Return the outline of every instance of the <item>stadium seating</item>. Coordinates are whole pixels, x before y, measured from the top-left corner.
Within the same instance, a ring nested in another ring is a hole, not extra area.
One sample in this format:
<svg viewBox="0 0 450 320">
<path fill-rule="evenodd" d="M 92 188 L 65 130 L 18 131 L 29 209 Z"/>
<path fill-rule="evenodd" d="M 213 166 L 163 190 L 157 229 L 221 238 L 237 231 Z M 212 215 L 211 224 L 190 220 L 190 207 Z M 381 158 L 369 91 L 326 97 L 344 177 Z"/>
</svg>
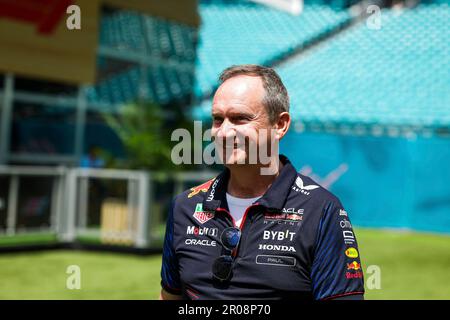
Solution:
<svg viewBox="0 0 450 320">
<path fill-rule="evenodd" d="M 450 93 L 449 89 L 450 77 L 448 58 L 450 53 L 450 27 L 450 9 L 448 4 L 429 4 L 402 11 L 390 10 L 382 10 L 381 30 L 372 30 L 363 22 L 347 30 L 306 55 L 297 58 L 281 66 L 278 70 L 291 93 L 292 113 L 295 119 L 307 122 L 362 124 L 405 125 L 419 127 L 441 127 L 450 125 Z"/>
<path fill-rule="evenodd" d="M 100 30 L 100 53 L 98 59 L 99 84 L 87 88 L 88 100 L 90 104 L 110 109 L 123 103 L 130 102 L 139 98 L 143 98 L 164 104 L 174 99 L 185 97 L 191 94 L 193 82 L 193 72 L 195 60 L 195 46 L 196 30 L 192 27 L 171 23 L 162 19 L 128 11 L 119 11 L 102 15 Z M 108 72 L 108 68 L 118 61 L 126 66 L 117 72 Z M 114 55 L 101 53 L 105 48 Z"/>
<path fill-rule="evenodd" d="M 306 124 L 379 124 L 388 126 L 441 127 L 450 125 L 450 117 L 448 112 L 450 96 L 448 85 L 450 79 L 448 56 L 450 52 L 449 33 L 450 10 L 447 0 L 429 0 L 415 8 L 402 10 L 388 9 L 382 10 L 381 30 L 370 29 L 363 20 L 304 53 L 296 54 L 296 50 L 303 48 L 348 23 L 352 18 L 345 6 L 353 2 L 322 0 L 307 0 L 302 15 L 296 16 L 248 1 L 231 1 L 201 0 L 199 6 L 202 23 L 198 32 L 194 28 L 173 24 L 160 19 L 121 11 L 103 17 L 100 38 L 101 45 L 125 53 L 134 53 L 139 55 L 192 63 L 192 69 L 184 69 L 168 64 L 151 64 L 143 69 L 138 63 L 100 81 L 98 85 L 88 88 L 89 102 L 117 105 L 142 97 L 164 104 L 176 99 L 189 96 L 193 89 L 197 103 L 193 110 L 194 118 L 209 118 L 210 97 L 217 85 L 217 77 L 221 70 L 232 64 L 253 63 L 269 65 L 289 57 L 287 61 L 277 67 L 290 92 L 294 119 Z M 99 70 L 108 66 L 107 58 L 99 56 Z M 193 45 L 198 36 L 197 52 Z"/>
<path fill-rule="evenodd" d="M 306 2 L 304 11 L 301 16 L 295 16 L 261 5 L 246 1 L 233 1 L 201 0 L 199 6 L 199 11 L 202 23 L 198 32 L 193 28 L 175 24 L 157 18 L 121 11 L 102 16 L 100 31 L 100 45 L 126 56 L 144 56 L 151 62 L 154 57 L 165 58 L 175 61 L 192 62 L 192 68 L 184 70 L 166 64 L 162 66 L 156 59 L 150 67 L 142 68 L 137 64 L 121 72 L 101 80 L 99 84 L 88 88 L 88 100 L 93 104 L 115 105 L 133 100 L 140 96 L 165 104 L 172 100 L 189 95 L 194 90 L 195 96 L 199 98 L 212 93 L 217 81 L 217 76 L 220 71 L 231 64 L 248 63 L 270 63 L 290 53 L 297 48 L 308 44 L 316 38 L 337 28 L 351 18 L 347 10 L 333 9 L 323 1 L 311 0 Z M 100 54 L 98 65 L 100 70 L 108 67 L 108 60 Z M 143 76 L 148 81 L 144 88 L 139 83 Z M 195 51 L 196 36 L 199 45 Z M 140 87 L 144 93 L 138 91 Z"/>
<path fill-rule="evenodd" d="M 448 3 L 442 3 L 439 0 L 410 9 L 400 10 L 388 9 L 381 11 L 381 30 L 370 29 L 363 21 L 324 41 L 307 52 L 301 53 L 280 64 L 277 68 L 290 93 L 292 114 L 295 120 L 306 125 L 310 124 L 331 125 L 378 125 L 389 127 L 408 126 L 416 130 L 450 126 L 450 92 L 449 88 L 450 76 L 448 58 L 450 51 L 450 30 L 449 26 L 450 10 Z M 195 116 L 199 118 L 208 118 L 211 105 L 210 99 L 205 99 L 195 107 Z M 257 63 L 261 62 L 255 58 L 250 62 Z M 213 71 L 210 76 L 212 81 Z"/>
<path fill-rule="evenodd" d="M 257 4 L 241 1 L 228 2 L 206 1 L 200 3 L 200 10 L 202 21 L 202 25 L 200 29 L 195 79 L 195 93 L 196 97 L 202 97 L 211 93 L 217 82 L 217 76 L 223 69 L 233 64 L 251 63 L 268 64 L 290 53 L 297 48 L 310 42 L 316 38 L 333 30 L 351 18 L 346 10 L 334 10 L 324 4 L 306 3 L 303 13 L 298 17 L 281 11 Z"/>
</svg>

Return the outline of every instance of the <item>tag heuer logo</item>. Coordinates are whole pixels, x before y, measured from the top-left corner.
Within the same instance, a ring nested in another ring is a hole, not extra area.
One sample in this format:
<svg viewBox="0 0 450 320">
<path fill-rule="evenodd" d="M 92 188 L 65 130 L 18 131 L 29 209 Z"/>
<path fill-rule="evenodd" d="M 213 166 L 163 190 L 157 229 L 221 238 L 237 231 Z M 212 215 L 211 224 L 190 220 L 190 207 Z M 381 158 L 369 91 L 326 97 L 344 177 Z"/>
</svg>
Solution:
<svg viewBox="0 0 450 320">
<path fill-rule="evenodd" d="M 204 211 L 203 208 L 203 204 L 201 203 L 197 203 L 195 211 L 193 215 L 196 220 L 200 223 L 203 224 L 208 221 L 214 217 L 214 212 L 210 211 Z"/>
</svg>

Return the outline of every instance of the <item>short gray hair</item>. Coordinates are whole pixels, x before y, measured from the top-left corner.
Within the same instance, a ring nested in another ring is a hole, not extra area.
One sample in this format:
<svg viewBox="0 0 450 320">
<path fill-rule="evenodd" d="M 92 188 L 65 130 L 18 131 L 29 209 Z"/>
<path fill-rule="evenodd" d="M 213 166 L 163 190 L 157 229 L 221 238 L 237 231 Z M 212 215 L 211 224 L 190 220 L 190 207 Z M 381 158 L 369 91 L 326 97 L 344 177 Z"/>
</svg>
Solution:
<svg viewBox="0 0 450 320">
<path fill-rule="evenodd" d="M 258 65 L 250 64 L 246 64 L 244 65 L 234 65 L 225 69 L 220 75 L 219 80 L 221 84 L 233 77 L 241 75 L 256 76 L 261 77 L 265 91 L 265 95 L 263 99 L 263 105 L 265 106 L 269 119 L 272 124 L 278 120 L 280 112 L 289 112 L 289 105 L 290 105 L 288 93 L 281 79 L 274 69 Z"/>
</svg>

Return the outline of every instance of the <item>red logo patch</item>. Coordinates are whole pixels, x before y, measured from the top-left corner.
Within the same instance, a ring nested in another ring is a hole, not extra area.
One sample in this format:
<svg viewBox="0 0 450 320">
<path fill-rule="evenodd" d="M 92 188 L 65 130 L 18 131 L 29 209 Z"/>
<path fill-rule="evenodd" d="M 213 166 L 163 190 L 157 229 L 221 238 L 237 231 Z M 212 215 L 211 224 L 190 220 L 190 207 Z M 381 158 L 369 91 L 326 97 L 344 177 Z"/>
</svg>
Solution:
<svg viewBox="0 0 450 320">
<path fill-rule="evenodd" d="M 214 212 L 208 211 L 204 211 L 203 208 L 203 204 L 201 203 L 197 203 L 195 211 L 193 215 L 196 220 L 202 224 L 203 224 L 208 221 L 214 217 Z"/>
<path fill-rule="evenodd" d="M 194 187 L 189 190 L 192 191 L 188 194 L 188 198 L 190 198 L 197 194 L 201 192 L 206 193 L 211 185 L 215 179 L 215 178 L 212 179 L 198 186 Z"/>
<path fill-rule="evenodd" d="M 363 278 L 363 276 L 362 272 L 358 271 L 354 272 L 356 273 L 348 272 L 346 272 L 346 278 L 349 279 L 354 279 Z"/>
</svg>

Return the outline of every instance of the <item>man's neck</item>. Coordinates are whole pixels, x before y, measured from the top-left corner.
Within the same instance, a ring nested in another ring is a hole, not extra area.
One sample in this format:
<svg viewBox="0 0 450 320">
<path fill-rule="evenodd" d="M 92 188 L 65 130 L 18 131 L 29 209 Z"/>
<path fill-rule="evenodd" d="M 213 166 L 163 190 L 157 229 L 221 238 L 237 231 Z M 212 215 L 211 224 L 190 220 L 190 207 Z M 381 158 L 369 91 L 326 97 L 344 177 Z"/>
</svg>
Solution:
<svg viewBox="0 0 450 320">
<path fill-rule="evenodd" d="M 265 175 L 261 174 L 261 170 L 262 166 L 258 165 L 234 165 L 228 166 L 230 172 L 230 176 L 227 187 L 227 192 L 234 197 L 243 198 L 251 198 L 261 196 L 266 192 L 278 175 L 283 165 L 278 159 L 272 159 L 272 165 L 275 166 L 274 175 Z"/>
</svg>

